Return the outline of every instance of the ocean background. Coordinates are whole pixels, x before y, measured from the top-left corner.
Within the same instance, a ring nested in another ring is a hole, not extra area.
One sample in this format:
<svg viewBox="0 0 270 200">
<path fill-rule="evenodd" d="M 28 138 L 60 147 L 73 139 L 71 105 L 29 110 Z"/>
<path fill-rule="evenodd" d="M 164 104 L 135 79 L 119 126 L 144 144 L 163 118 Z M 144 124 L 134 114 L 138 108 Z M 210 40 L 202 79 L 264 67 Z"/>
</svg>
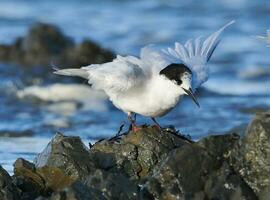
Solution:
<svg viewBox="0 0 270 200">
<path fill-rule="evenodd" d="M 37 22 L 44 22 L 54 24 L 60 27 L 63 32 L 79 43 L 86 38 L 93 40 L 104 47 L 123 55 L 139 55 L 140 48 L 147 44 L 156 43 L 162 48 L 172 46 L 175 41 L 184 42 L 188 39 L 202 35 L 206 36 L 233 19 L 237 22 L 223 33 L 221 42 L 216 50 L 209 64 L 211 69 L 211 76 L 209 80 L 198 92 L 201 108 L 199 109 L 187 98 L 169 114 L 158 120 L 162 126 L 173 125 L 184 134 L 190 135 L 194 140 L 212 134 L 223 134 L 235 131 L 242 133 L 244 128 L 251 119 L 255 112 L 270 109 L 270 49 L 262 42 L 255 39 L 254 35 L 265 35 L 267 30 L 270 26 L 270 1 L 266 0 L 255 1 L 251 0 L 210 0 L 206 1 L 162 0 L 139 0 L 135 1 L 127 0 L 57 0 L 0 0 L 0 44 L 11 44 L 18 37 L 25 36 L 30 26 Z M 12 173 L 12 165 L 16 158 L 23 157 L 30 160 L 45 147 L 56 131 L 69 135 L 80 136 L 87 145 L 89 141 L 93 142 L 101 138 L 107 138 L 116 134 L 120 125 L 126 123 L 125 129 L 129 128 L 126 116 L 111 104 L 102 93 L 93 91 L 83 83 L 67 83 L 52 81 L 50 77 L 42 76 L 42 69 L 2 63 L 0 67 L 0 164 Z M 152 123 L 149 119 L 138 116 L 138 124 Z"/>
</svg>

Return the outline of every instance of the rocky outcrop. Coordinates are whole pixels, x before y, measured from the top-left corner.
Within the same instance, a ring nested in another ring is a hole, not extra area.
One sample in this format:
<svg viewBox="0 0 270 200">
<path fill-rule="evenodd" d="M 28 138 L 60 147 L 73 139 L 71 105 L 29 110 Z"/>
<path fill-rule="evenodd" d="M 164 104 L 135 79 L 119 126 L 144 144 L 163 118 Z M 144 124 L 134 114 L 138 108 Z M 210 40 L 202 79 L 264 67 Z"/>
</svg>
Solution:
<svg viewBox="0 0 270 200">
<path fill-rule="evenodd" d="M 34 164 L 27 161 L 23 159 L 18 159 L 14 165 L 14 176 L 13 181 L 18 189 L 22 192 L 19 199 L 21 200 L 42 199 L 57 199 L 61 200 L 66 198 L 74 200 L 98 199 L 102 199 L 103 197 L 100 191 L 95 190 L 88 187 L 86 185 L 79 181 L 77 177 L 67 175 L 59 168 L 46 166 L 37 168 Z"/>
<path fill-rule="evenodd" d="M 95 160 L 97 167 L 109 171 L 119 171 L 123 173 L 129 177 L 133 180 L 137 180 L 148 175 L 152 170 L 155 165 L 172 150 L 188 143 L 189 141 L 181 139 L 177 134 L 173 134 L 169 132 L 161 132 L 155 128 L 151 127 L 147 127 L 140 131 L 135 133 L 131 132 L 120 139 L 112 140 L 104 140 L 95 144 L 91 149 L 90 152 L 91 157 Z"/>
<path fill-rule="evenodd" d="M 19 199 L 20 193 L 20 192 L 17 187 L 13 184 L 12 179 L 8 173 L 0 166 L 0 199 L 3 200 L 15 200 Z"/>
<path fill-rule="evenodd" d="M 0 195 L 6 195 L 4 199 L 17 199 L 11 195 L 19 195 L 19 199 L 60 200 L 117 199 L 123 200 L 130 199 L 159 199 L 163 200 L 172 199 L 207 199 L 232 200 L 245 199 L 249 200 L 268 199 L 269 195 L 269 155 L 270 113 L 261 113 L 256 116 L 247 129 L 246 135 L 241 138 L 237 134 L 217 135 L 204 138 L 197 142 L 193 142 L 178 134 L 175 130 L 165 129 L 161 131 L 154 127 L 143 127 L 139 132 L 131 132 L 105 140 L 98 141 L 96 144 L 86 147 L 79 137 L 69 137 L 58 133 L 47 146 L 36 158 L 33 164 L 23 159 L 18 159 L 14 165 L 14 175 L 12 179 L 1 167 L 0 174 Z"/>
<path fill-rule="evenodd" d="M 246 131 L 246 136 L 242 139 L 237 148 L 234 149 L 234 153 L 232 157 L 232 163 L 234 167 L 247 183 L 255 192 L 261 199 L 269 199 L 270 193 L 270 112 L 257 114 L 253 121 L 249 125 Z"/>
<path fill-rule="evenodd" d="M 89 40 L 84 40 L 81 44 L 77 44 L 70 38 L 66 36 L 55 26 L 47 24 L 41 23 L 37 23 L 32 26 L 29 31 L 25 37 L 19 38 L 11 45 L 0 45 L 0 61 L 5 62 L 14 63 L 27 66 L 46 66 L 49 68 L 53 67 L 50 65 L 54 64 L 57 66 L 74 67 L 78 67 L 88 65 L 94 63 L 101 63 L 111 61 L 115 55 L 109 50 L 107 50 L 101 47 L 97 44 Z"/>
<path fill-rule="evenodd" d="M 151 199 L 225 199 L 256 199 L 254 192 L 249 187 L 234 171 L 225 160 L 221 158 L 218 151 L 209 152 L 208 150 L 195 143 L 196 144 L 187 144 L 170 152 L 170 154 L 156 166 L 150 176 L 148 176 L 144 185 L 144 189 L 147 197 Z M 227 144 L 226 144 L 220 146 L 221 149 L 225 149 Z M 209 140 L 208 143 L 218 143 L 218 141 L 211 142 Z"/>
<path fill-rule="evenodd" d="M 92 159 L 89 154 L 88 148 L 84 145 L 79 137 L 68 137 L 61 134 L 57 133 L 51 141 L 43 151 L 39 154 L 37 156 L 34 162 L 36 168 L 49 167 L 56 167 L 63 171 L 67 176 L 71 176 L 75 178 L 81 178 L 90 173 L 94 171 L 95 167 Z"/>
</svg>

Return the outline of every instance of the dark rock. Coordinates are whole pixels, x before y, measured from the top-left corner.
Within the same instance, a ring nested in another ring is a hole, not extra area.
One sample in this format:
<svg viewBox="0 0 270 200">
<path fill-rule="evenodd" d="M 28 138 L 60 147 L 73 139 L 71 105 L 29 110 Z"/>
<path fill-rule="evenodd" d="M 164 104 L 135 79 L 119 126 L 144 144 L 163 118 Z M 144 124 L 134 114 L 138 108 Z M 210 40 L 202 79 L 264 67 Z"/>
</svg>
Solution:
<svg viewBox="0 0 270 200">
<path fill-rule="evenodd" d="M 224 162 L 221 168 L 215 172 L 211 173 L 209 177 L 205 183 L 205 187 L 204 189 L 208 199 L 228 200 L 237 200 L 242 199 L 251 200 L 255 200 L 258 198 L 257 197 L 253 191 L 247 184 L 234 170 L 227 162 Z"/>
<path fill-rule="evenodd" d="M 232 157 L 232 164 L 236 170 L 256 193 L 260 199 L 268 199 L 270 194 L 270 133 L 270 112 L 257 114 L 253 121 L 250 123 L 246 132 L 246 136 L 242 140 L 237 149 L 236 148 Z"/>
<path fill-rule="evenodd" d="M 18 158 L 14 164 L 14 173 L 15 177 L 14 181 L 17 186 L 23 191 L 23 199 L 32 198 L 34 198 L 38 196 L 42 193 L 43 194 L 47 192 L 43 190 L 46 188 L 45 187 L 45 183 L 42 178 L 41 176 L 36 173 L 34 164 L 31 163 L 21 158 Z"/>
<path fill-rule="evenodd" d="M 108 199 L 138 199 L 138 188 L 137 183 L 140 178 L 148 175 L 152 169 L 158 162 L 161 157 L 165 157 L 170 151 L 184 144 L 189 142 L 176 135 L 167 133 L 167 132 L 162 133 L 155 128 L 149 127 L 135 133 L 130 133 L 124 136 L 119 140 L 104 140 L 95 144 L 89 152 L 78 137 L 69 137 L 58 134 L 55 136 L 42 153 L 38 155 L 34 162 L 37 169 L 46 166 L 60 168 L 67 175 L 77 178 L 82 181 L 92 190 L 96 190 L 101 191 L 103 196 Z"/>
<path fill-rule="evenodd" d="M 34 161 L 36 168 L 46 167 L 55 167 L 61 169 L 67 176 L 71 176 L 75 178 L 79 178 L 82 179 L 95 169 L 94 163 L 91 160 L 87 147 L 84 145 L 79 137 L 68 137 L 61 134 L 58 132 L 52 140 L 43 151 L 42 153 L 38 154 Z"/>
<path fill-rule="evenodd" d="M 219 160 L 223 160 L 229 158 L 232 153 L 232 152 L 237 146 L 239 142 L 240 136 L 234 133 L 233 134 L 219 135 L 214 135 L 206 137 L 198 141 L 198 145 L 202 146 L 208 153 L 213 155 L 213 156 Z"/>
<path fill-rule="evenodd" d="M 124 200 L 129 199 L 189 199 L 203 199 L 234 200 L 241 199 L 254 200 L 258 196 L 262 199 L 267 199 L 269 193 L 268 188 L 269 172 L 267 166 L 269 166 L 269 130 L 270 114 L 260 114 L 249 126 L 247 137 L 242 139 L 236 134 L 210 136 L 197 142 L 193 142 L 178 135 L 177 132 L 165 130 L 161 131 L 153 127 L 143 127 L 139 132 L 130 132 L 122 136 L 100 141 L 93 145 L 88 150 L 79 137 L 73 137 L 57 134 L 47 146 L 44 151 L 37 156 L 33 164 L 22 159 L 18 159 L 15 164 L 13 183 L 20 189 L 22 199 L 54 200 L 116 199 Z"/>
<path fill-rule="evenodd" d="M 205 199 L 206 195 L 204 192 L 204 186 L 209 174 L 219 166 L 218 162 L 211 157 L 206 150 L 196 145 L 187 144 L 183 146 L 174 150 L 158 165 L 155 168 L 152 175 L 148 177 L 146 182 L 144 185 L 143 190 L 147 190 L 155 199 Z"/>
<path fill-rule="evenodd" d="M 60 60 L 60 63 L 64 63 L 67 65 L 74 67 L 85 66 L 94 63 L 102 63 L 110 61 L 114 58 L 114 56 L 111 51 L 102 48 L 97 44 L 89 40 L 84 40 L 82 43 L 77 45 L 72 48 L 67 48 Z"/>
<path fill-rule="evenodd" d="M 104 170 L 97 169 L 94 173 L 86 178 L 84 182 L 87 186 L 93 190 L 94 189 L 101 191 L 105 198 L 108 199 L 122 200 L 131 199 L 138 199 L 138 187 L 124 175 L 120 173 L 111 173 L 107 172 Z"/>
<path fill-rule="evenodd" d="M 6 45 L 0 45 L 0 60 L 6 62 L 13 63 L 30 66 L 47 66 L 50 70 L 52 62 L 57 65 L 64 66 L 80 67 L 83 65 L 88 65 L 94 63 L 101 63 L 110 61 L 114 58 L 114 54 L 110 51 L 102 48 L 98 45 L 88 40 L 87 40 L 80 44 L 75 44 L 72 39 L 66 36 L 55 26 L 47 24 L 41 23 L 37 23 L 32 26 L 29 31 L 27 35 L 23 38 L 19 38 L 12 44 L 10 46 Z"/>
<path fill-rule="evenodd" d="M 46 189 L 45 183 L 41 176 L 35 172 L 35 166 L 31 163 L 25 160 L 20 158 L 19 160 L 18 158 L 14 164 L 14 182 L 17 187 L 22 191 L 21 198 L 22 199 L 24 200 L 29 199 L 34 199 L 40 195 L 40 194 L 49 196 L 48 195 L 52 192 Z"/>
<path fill-rule="evenodd" d="M 34 164 L 27 161 L 23 159 L 17 159 L 14 165 L 14 182 L 18 188 L 20 188 L 22 192 L 21 199 L 34 199 L 40 195 L 45 196 L 49 196 L 54 192 L 60 191 L 64 188 L 71 185 L 75 180 L 75 178 L 70 176 L 66 176 L 61 169 L 54 167 L 47 167 L 35 168 Z"/>
<path fill-rule="evenodd" d="M 148 127 L 136 132 L 131 132 L 120 139 L 115 141 L 111 140 L 104 140 L 95 144 L 91 149 L 90 154 L 95 161 L 98 168 L 103 169 L 109 171 L 120 171 L 125 174 L 130 178 L 135 180 L 148 175 L 156 164 L 157 164 L 162 157 L 166 157 L 169 152 L 174 149 L 180 147 L 189 142 L 180 138 L 180 136 L 166 132 L 162 133 L 153 127 Z"/>
<path fill-rule="evenodd" d="M 22 39 L 21 45 L 19 45 L 20 49 L 23 53 L 23 63 L 27 64 L 36 65 L 48 65 L 52 62 L 59 56 L 64 53 L 65 49 L 73 46 L 74 45 L 71 39 L 62 34 L 62 33 L 57 27 L 50 25 L 38 23 L 34 25 L 30 28 L 29 32 L 26 37 Z"/>
<path fill-rule="evenodd" d="M 55 26 L 46 24 L 38 23 L 32 26 L 29 31 L 25 38 L 22 39 L 21 43 L 21 47 L 23 51 L 31 53 L 38 55 L 43 54 L 49 55 L 51 54 L 55 54 L 55 55 L 63 53 L 63 51 L 67 48 L 71 47 L 74 45 L 72 40 L 66 36 Z"/>
<path fill-rule="evenodd" d="M 79 181 L 75 181 L 71 186 L 65 188 L 61 191 L 54 193 L 49 198 L 43 197 L 42 196 L 36 199 L 37 200 L 105 200 L 105 199 L 100 192 L 94 189 L 91 189 L 86 186 Z"/>
<path fill-rule="evenodd" d="M 230 149 L 239 138 L 234 135 L 230 135 L 228 136 L 213 136 L 199 142 L 199 144 L 186 144 L 174 150 L 155 167 L 151 175 L 146 178 L 145 183 L 141 192 L 141 196 L 153 199 L 232 199 L 256 199 L 256 196 L 252 190 L 230 166 L 225 160 L 230 151 Z M 205 148 L 209 144 L 209 149 Z M 221 143 L 223 139 L 224 144 Z"/>
<path fill-rule="evenodd" d="M 12 179 L 6 171 L 0 165 L 0 199 L 3 200 L 20 200 L 20 192 L 18 188 L 12 183 Z"/>
</svg>

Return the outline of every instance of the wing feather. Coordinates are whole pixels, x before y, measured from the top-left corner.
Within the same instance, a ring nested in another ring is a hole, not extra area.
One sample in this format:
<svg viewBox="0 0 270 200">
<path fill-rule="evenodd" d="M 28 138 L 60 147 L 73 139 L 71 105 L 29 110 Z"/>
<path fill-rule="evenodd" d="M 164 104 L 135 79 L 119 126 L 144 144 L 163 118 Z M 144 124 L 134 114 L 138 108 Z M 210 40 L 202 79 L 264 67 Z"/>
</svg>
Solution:
<svg viewBox="0 0 270 200">
<path fill-rule="evenodd" d="M 171 56 L 172 55 L 168 54 L 167 50 L 160 49 L 154 45 L 153 44 L 145 46 L 141 50 L 140 57 L 143 63 L 144 72 L 145 71 L 146 71 L 151 74 L 156 74 L 158 73 L 164 68 L 173 62 L 176 62 L 176 58 Z M 177 54 L 174 50 L 170 49 L 171 53 L 176 56 Z"/>
<path fill-rule="evenodd" d="M 169 49 L 164 51 L 167 55 L 175 58 L 179 60 L 185 64 L 190 68 L 193 73 L 193 89 L 197 88 L 206 81 L 207 81 L 209 73 L 209 70 L 207 66 L 207 63 L 210 59 L 220 40 L 220 36 L 223 31 L 229 26 L 235 22 L 231 21 L 220 29 L 209 36 L 203 41 L 202 42 L 202 37 L 199 37 L 194 40 L 191 39 L 186 42 L 184 46 L 179 43 L 175 42 L 175 49 L 167 48 Z"/>
<path fill-rule="evenodd" d="M 179 56 L 180 54 L 180 58 L 185 59 L 188 57 L 188 54 L 184 46 L 181 44 L 177 42 L 175 44 L 175 49 L 178 54 Z"/>
<path fill-rule="evenodd" d="M 113 61 L 108 63 L 91 65 L 83 68 L 82 69 L 86 70 L 89 75 L 89 84 L 91 84 L 93 88 L 100 90 L 104 90 L 108 94 L 124 92 L 142 83 L 145 79 L 146 74 L 140 66 L 142 65 L 141 60 L 135 57 L 131 56 L 127 56 L 125 57 L 121 56 L 117 56 Z"/>
<path fill-rule="evenodd" d="M 194 55 L 198 55 L 199 53 L 200 51 L 201 53 L 201 41 L 202 37 L 198 37 L 197 39 L 196 37 L 194 44 L 195 42 L 194 46 L 195 44 L 195 51 Z"/>
<path fill-rule="evenodd" d="M 185 43 L 185 47 L 187 50 L 189 58 L 190 57 L 191 57 L 195 55 L 194 52 L 193 41 L 194 40 L 190 39 Z"/>
</svg>

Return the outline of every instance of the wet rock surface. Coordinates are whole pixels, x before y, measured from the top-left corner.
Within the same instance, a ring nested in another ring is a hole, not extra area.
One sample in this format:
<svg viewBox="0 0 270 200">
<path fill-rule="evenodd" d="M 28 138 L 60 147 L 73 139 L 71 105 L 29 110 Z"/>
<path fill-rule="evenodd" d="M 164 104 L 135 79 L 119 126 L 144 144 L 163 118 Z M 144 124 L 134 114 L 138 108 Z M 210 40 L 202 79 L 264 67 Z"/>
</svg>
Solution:
<svg viewBox="0 0 270 200">
<path fill-rule="evenodd" d="M 119 171 L 125 174 L 133 180 L 137 180 L 148 175 L 155 165 L 159 162 L 161 158 L 166 156 L 170 151 L 174 149 L 182 146 L 189 142 L 180 138 L 180 137 L 175 134 L 172 134 L 168 132 L 164 132 L 162 133 L 155 128 L 147 127 L 141 131 L 133 133 L 132 132 L 124 136 L 119 140 L 104 140 L 100 142 L 95 144 L 91 149 L 91 155 L 94 159 L 99 169 L 100 168 L 109 171 Z"/>
<path fill-rule="evenodd" d="M 94 163 L 90 156 L 89 152 L 86 146 L 84 145 L 79 137 L 69 137 L 65 136 L 58 132 L 51 141 L 43 151 L 39 154 L 37 156 L 34 161 L 36 168 L 46 167 L 56 167 L 62 170 L 66 175 L 71 176 L 77 178 L 81 178 L 90 173 L 95 169 Z"/>
<path fill-rule="evenodd" d="M 11 176 L 0 166 L 0 199 L 3 200 L 14 200 L 19 199 L 20 193 L 20 192 L 17 187 L 13 184 Z"/>
<path fill-rule="evenodd" d="M 25 37 L 19 38 L 11 45 L 0 45 L 0 60 L 3 62 L 13 63 L 28 66 L 43 66 L 51 68 L 52 63 L 58 66 L 73 67 L 78 67 L 87 65 L 95 63 L 101 63 L 110 61 L 114 58 L 114 53 L 101 47 L 97 44 L 89 40 L 86 40 L 79 44 L 75 44 L 73 40 L 62 33 L 58 27 L 48 24 L 41 23 L 37 23 L 32 26 L 29 31 Z"/>
<path fill-rule="evenodd" d="M 224 160 L 216 159 L 218 158 L 215 154 L 211 154 L 196 144 L 188 145 L 173 150 L 163 162 L 156 166 L 152 174 L 147 180 L 144 186 L 147 196 L 151 195 L 152 199 L 227 199 L 256 199 L 254 192 L 249 187 L 233 170 Z"/>
<path fill-rule="evenodd" d="M 246 137 L 243 138 L 237 149 L 235 149 L 232 158 L 232 163 L 237 171 L 261 199 L 269 199 L 270 193 L 270 112 L 263 113 L 257 114 L 253 121 L 249 125 L 246 131 Z"/>
<path fill-rule="evenodd" d="M 262 113 L 257 115 L 249 125 L 245 135 L 241 137 L 235 134 L 209 136 L 196 142 L 191 141 L 171 130 L 160 131 L 154 127 L 145 127 L 137 132 L 130 132 L 121 136 L 99 141 L 88 148 L 82 142 L 79 137 L 73 137 L 56 134 L 44 150 L 36 158 L 33 163 L 19 158 L 14 165 L 14 175 L 12 178 L 0 167 L 0 195 L 6 195 L 3 199 L 74 200 L 99 199 L 165 199 L 195 199 L 212 199 L 231 200 L 245 199 L 249 200 L 258 199 L 269 199 L 269 156 L 270 113 Z"/>
</svg>

